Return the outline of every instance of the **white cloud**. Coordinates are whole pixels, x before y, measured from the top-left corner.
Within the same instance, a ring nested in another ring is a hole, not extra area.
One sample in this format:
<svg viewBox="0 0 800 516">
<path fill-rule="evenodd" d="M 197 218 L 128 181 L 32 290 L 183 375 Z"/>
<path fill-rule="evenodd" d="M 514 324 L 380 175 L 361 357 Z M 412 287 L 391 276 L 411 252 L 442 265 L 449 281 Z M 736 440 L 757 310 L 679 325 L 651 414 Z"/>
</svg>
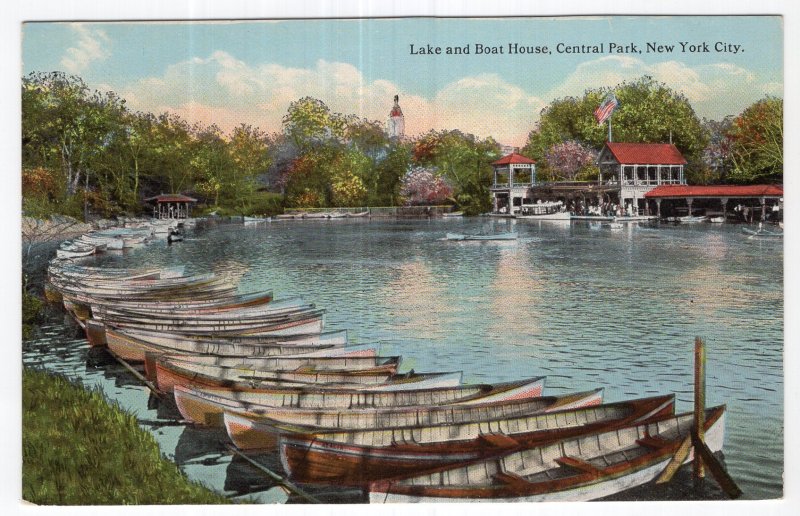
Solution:
<svg viewBox="0 0 800 516">
<path fill-rule="evenodd" d="M 216 124 L 227 131 L 242 122 L 256 125 L 267 131 L 278 131 L 290 103 L 305 96 L 315 97 L 326 103 L 334 111 L 385 122 L 391 108 L 393 95 L 399 94 L 406 119 L 406 133 L 413 136 L 433 129 L 458 129 L 484 137 L 492 136 L 501 142 L 521 145 L 544 102 L 493 74 L 466 77 L 445 86 L 431 99 L 404 93 L 389 80 L 367 81 L 359 70 L 350 64 L 320 60 L 311 68 L 294 68 L 271 64 L 251 66 L 222 51 L 216 51 L 206 58 L 196 58 L 170 66 L 162 76 L 143 79 L 121 93 L 132 108 L 149 111 L 172 111 L 191 121 Z"/>
<path fill-rule="evenodd" d="M 104 60 L 111 55 L 110 49 L 110 39 L 104 31 L 99 29 L 92 29 L 82 24 L 73 24 L 71 27 L 77 38 L 76 46 L 71 47 L 66 50 L 66 54 L 61 58 L 61 64 L 67 72 L 76 74 L 84 71 L 90 66 L 92 62 Z"/>
<path fill-rule="evenodd" d="M 541 108 L 554 99 L 570 95 L 581 96 L 587 88 L 612 87 L 624 81 L 649 75 L 687 96 L 700 117 L 719 119 L 729 114 L 737 114 L 748 105 L 768 94 L 781 94 L 782 84 L 774 82 L 762 82 L 751 72 L 741 67 L 722 63 L 691 67 L 676 60 L 650 64 L 631 56 L 606 56 L 582 63 L 557 87 L 540 96 L 509 82 L 498 74 L 487 73 L 464 77 L 442 86 L 432 98 L 404 93 L 395 83 L 384 79 L 368 81 L 357 67 L 349 64 L 319 60 L 311 68 L 295 68 L 270 63 L 250 65 L 223 51 L 217 51 L 204 58 L 195 58 L 169 66 L 162 75 L 141 80 L 120 92 L 133 109 L 156 112 L 171 111 L 179 114 L 191 122 L 215 123 L 227 132 L 240 123 L 248 123 L 269 131 L 279 131 L 290 103 L 305 96 L 315 97 L 326 103 L 332 111 L 380 121 L 386 121 L 394 94 L 399 94 L 406 119 L 406 134 L 413 136 L 435 129 L 457 129 L 483 137 L 492 137 L 504 144 L 523 145 L 529 131 L 535 127 Z"/>
</svg>

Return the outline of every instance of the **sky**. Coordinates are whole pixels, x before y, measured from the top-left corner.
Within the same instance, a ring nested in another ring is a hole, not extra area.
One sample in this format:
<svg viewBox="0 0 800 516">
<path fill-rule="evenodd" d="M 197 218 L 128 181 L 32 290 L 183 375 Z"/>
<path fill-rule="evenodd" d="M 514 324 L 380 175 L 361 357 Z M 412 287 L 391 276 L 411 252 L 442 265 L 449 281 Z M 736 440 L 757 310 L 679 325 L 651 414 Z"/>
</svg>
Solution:
<svg viewBox="0 0 800 516">
<path fill-rule="evenodd" d="M 766 95 L 783 96 L 783 22 L 778 16 L 716 16 L 623 17 L 503 18 L 416 18 L 197 22 L 29 23 L 23 24 L 22 73 L 59 70 L 82 77 L 91 88 L 116 91 L 133 110 L 176 113 L 191 122 L 215 123 L 227 132 L 240 123 L 249 123 L 270 132 L 279 130 L 290 102 L 306 96 L 318 97 L 334 111 L 382 121 L 387 118 L 395 93 L 399 95 L 409 137 L 434 129 L 457 129 L 520 147 L 537 123 L 541 109 L 558 97 L 581 95 L 588 88 L 610 87 L 648 74 L 686 96 L 700 117 L 715 119 L 740 113 L 747 106 Z M 548 47 L 549 54 L 509 53 L 509 45 Z M 447 47 L 467 48 L 470 54 L 446 55 Z M 478 53 L 479 48 L 498 48 L 503 54 Z M 441 47 L 441 54 L 422 54 L 430 47 Z M 648 42 L 666 47 L 648 52 Z"/>
</svg>

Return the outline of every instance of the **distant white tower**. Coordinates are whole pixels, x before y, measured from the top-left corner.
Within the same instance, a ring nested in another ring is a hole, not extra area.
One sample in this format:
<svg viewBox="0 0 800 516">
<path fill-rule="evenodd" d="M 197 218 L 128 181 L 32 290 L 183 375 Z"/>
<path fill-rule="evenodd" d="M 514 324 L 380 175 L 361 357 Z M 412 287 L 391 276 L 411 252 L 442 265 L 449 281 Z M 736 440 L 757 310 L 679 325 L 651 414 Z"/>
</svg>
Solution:
<svg viewBox="0 0 800 516">
<path fill-rule="evenodd" d="M 390 138 L 401 138 L 404 134 L 404 117 L 401 109 L 399 105 L 399 95 L 394 95 L 394 104 L 392 110 L 390 111 L 389 118 L 387 122 L 387 132 Z"/>
</svg>

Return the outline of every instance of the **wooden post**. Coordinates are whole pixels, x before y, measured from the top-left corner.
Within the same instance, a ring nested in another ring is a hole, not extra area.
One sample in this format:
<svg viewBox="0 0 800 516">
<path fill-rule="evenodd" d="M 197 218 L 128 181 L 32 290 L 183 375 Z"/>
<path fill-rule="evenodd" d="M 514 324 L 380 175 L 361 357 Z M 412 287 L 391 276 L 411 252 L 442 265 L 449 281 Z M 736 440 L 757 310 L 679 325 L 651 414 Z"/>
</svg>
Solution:
<svg viewBox="0 0 800 516">
<path fill-rule="evenodd" d="M 700 444 L 704 442 L 705 410 L 705 363 L 706 359 L 705 346 L 703 340 L 699 337 L 695 337 L 694 364 L 694 436 Z M 695 445 L 694 464 L 693 472 L 695 480 L 702 480 L 705 476 L 705 471 L 702 460 Z"/>
</svg>

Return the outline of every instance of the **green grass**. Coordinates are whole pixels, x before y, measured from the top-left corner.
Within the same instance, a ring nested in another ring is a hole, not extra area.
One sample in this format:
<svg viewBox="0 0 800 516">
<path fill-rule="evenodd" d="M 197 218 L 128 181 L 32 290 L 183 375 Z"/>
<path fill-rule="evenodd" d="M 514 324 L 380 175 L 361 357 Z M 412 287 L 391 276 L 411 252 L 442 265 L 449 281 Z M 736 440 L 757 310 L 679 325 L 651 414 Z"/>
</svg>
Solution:
<svg viewBox="0 0 800 516">
<path fill-rule="evenodd" d="M 175 464 L 163 458 L 153 436 L 139 427 L 134 416 L 111 404 L 98 389 L 88 390 L 62 377 L 26 367 L 23 372 L 23 447 L 22 494 L 24 499 L 35 504 L 51 505 L 200 504 L 228 503 L 227 499 L 198 484 L 188 481 Z"/>
</svg>

